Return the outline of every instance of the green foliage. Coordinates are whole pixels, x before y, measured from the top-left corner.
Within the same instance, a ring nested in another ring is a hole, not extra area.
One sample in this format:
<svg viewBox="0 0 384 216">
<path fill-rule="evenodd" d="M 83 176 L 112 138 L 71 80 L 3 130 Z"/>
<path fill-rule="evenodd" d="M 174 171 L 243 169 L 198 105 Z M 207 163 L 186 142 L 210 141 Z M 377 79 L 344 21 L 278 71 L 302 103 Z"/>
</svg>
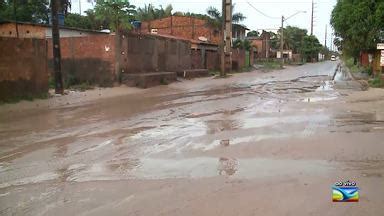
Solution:
<svg viewBox="0 0 384 216">
<path fill-rule="evenodd" d="M 239 49 L 243 48 L 243 45 L 242 41 L 243 40 L 237 39 L 233 42 L 232 47 L 235 48 L 241 48 Z"/>
<path fill-rule="evenodd" d="M 251 47 L 251 42 L 248 40 L 246 40 L 236 39 L 233 43 L 232 47 L 235 48 L 244 49 L 248 51 L 250 50 L 252 46 Z"/>
<path fill-rule="evenodd" d="M 271 48 L 274 49 L 279 49 L 279 46 L 280 42 L 279 38 L 277 34 L 271 31 L 267 33 L 271 34 L 270 35 L 270 40 Z"/>
<path fill-rule="evenodd" d="M 48 0 L 2 0 L 0 6 L 0 21 L 5 20 L 15 20 L 24 22 L 43 23 L 48 23 L 49 5 Z M 16 15 L 15 17 L 14 10 L 14 2 L 16 7 Z"/>
<path fill-rule="evenodd" d="M 84 83 L 77 84 L 75 85 L 71 85 L 70 88 L 72 90 L 79 91 L 83 92 L 87 90 L 94 89 L 94 86 L 90 85 L 88 82 L 84 82 Z"/>
<path fill-rule="evenodd" d="M 258 31 L 253 30 L 247 33 L 247 37 L 259 37 L 260 35 Z"/>
<path fill-rule="evenodd" d="M 309 60 L 313 58 L 317 58 L 318 54 L 322 48 L 322 46 L 318 40 L 314 35 L 309 35 L 311 36 L 304 36 L 303 41 L 300 48 L 300 53 L 302 54 L 303 58 Z"/>
<path fill-rule="evenodd" d="M 286 26 L 288 27 L 284 28 L 284 49 L 289 49 L 293 51 L 293 53 L 299 53 L 301 47 L 304 40 L 304 38 L 307 34 L 307 30 L 305 29 L 301 29 L 297 27 L 290 26 Z"/>
<path fill-rule="evenodd" d="M 383 34 L 384 26 L 384 1 L 364 0 L 339 0 L 333 10 L 331 17 L 331 24 L 333 27 L 338 38 L 335 39 L 335 45 L 342 49 L 344 54 L 350 55 L 356 59 L 358 56 L 360 51 L 375 48 L 376 43 L 384 40 Z"/>
<path fill-rule="evenodd" d="M 135 17 L 136 11 L 135 6 L 130 4 L 129 1 L 113 0 L 107 0 L 109 1 L 101 0 L 97 0 L 94 11 L 95 11 L 95 15 L 96 19 L 104 23 L 108 23 L 109 26 L 105 26 L 115 31 L 118 30 L 130 30 L 132 27 L 130 23 Z"/>
<path fill-rule="evenodd" d="M 83 16 L 79 14 L 68 13 L 64 21 L 65 26 L 78 28 L 85 29 L 94 29 L 94 24 L 93 26 L 92 20 L 90 20 L 88 16 Z"/>
<path fill-rule="evenodd" d="M 41 23 L 48 24 L 49 22 L 50 7 L 49 0 L 0 0 L 0 21 L 4 21 L 15 20 L 23 22 Z M 66 14 L 68 10 L 71 6 L 71 0 L 60 0 L 59 8 L 59 12 Z M 16 15 L 14 12 L 14 5 L 16 9 Z"/>
<path fill-rule="evenodd" d="M 221 12 L 216 8 L 211 6 L 207 9 L 207 13 L 210 17 L 212 20 L 211 26 L 216 27 L 214 28 L 220 29 L 223 21 L 223 18 Z M 232 22 L 235 23 L 239 23 L 247 18 L 241 13 L 237 12 L 238 13 L 232 13 Z M 234 11 L 234 7 L 235 5 L 233 3 L 232 7 L 232 11 Z"/>
<path fill-rule="evenodd" d="M 149 5 L 144 5 L 144 7 L 140 8 L 137 9 L 136 19 L 143 21 L 145 21 L 167 17 L 172 15 L 172 12 L 173 8 L 171 4 L 167 5 L 165 9 L 160 5 L 160 6 L 161 7 L 157 8 L 151 4 L 147 4 Z"/>
<path fill-rule="evenodd" d="M 280 62 L 276 60 L 272 59 L 268 59 L 270 60 L 262 61 L 258 61 L 257 64 L 261 66 L 263 70 L 272 70 L 281 69 L 280 64 Z"/>
<path fill-rule="evenodd" d="M 383 88 L 384 86 L 384 80 L 383 82 L 381 73 L 378 73 L 374 79 L 368 81 L 370 86 L 372 87 L 379 88 Z"/>
<path fill-rule="evenodd" d="M 252 48 L 251 43 L 249 40 L 244 40 L 243 43 L 243 49 L 247 50 L 247 51 L 251 50 L 251 46 Z"/>
</svg>

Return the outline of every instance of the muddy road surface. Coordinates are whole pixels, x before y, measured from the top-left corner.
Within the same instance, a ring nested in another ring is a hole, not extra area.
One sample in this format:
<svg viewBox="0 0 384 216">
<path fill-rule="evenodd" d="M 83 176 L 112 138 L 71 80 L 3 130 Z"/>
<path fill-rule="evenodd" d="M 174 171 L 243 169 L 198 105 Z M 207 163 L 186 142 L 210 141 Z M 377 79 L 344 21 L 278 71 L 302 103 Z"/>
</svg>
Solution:
<svg viewBox="0 0 384 216">
<path fill-rule="evenodd" d="M 85 100 L 87 92 L 73 100 L 68 96 L 30 103 L 27 108 L 17 104 L 0 107 L 0 215 L 212 215 L 382 215 L 384 210 L 384 91 L 380 89 L 367 89 L 359 82 L 349 78 L 344 74 L 334 74 L 338 62 L 322 62 L 265 73 L 259 71 L 237 74 L 225 79 L 203 78 L 142 90 L 91 100 Z M 360 200 L 356 203 L 332 203 L 331 187 L 336 181 L 355 181 L 360 189 Z M 129 87 L 120 91 L 130 91 Z"/>
</svg>

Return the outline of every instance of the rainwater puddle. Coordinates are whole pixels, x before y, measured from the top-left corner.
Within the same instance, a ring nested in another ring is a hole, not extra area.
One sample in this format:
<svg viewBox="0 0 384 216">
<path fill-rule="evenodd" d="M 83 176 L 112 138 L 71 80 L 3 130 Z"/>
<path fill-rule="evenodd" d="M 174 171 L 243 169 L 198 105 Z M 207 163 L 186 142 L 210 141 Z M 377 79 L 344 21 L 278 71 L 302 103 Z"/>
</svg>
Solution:
<svg viewBox="0 0 384 216">
<path fill-rule="evenodd" d="M 302 99 L 301 101 L 306 102 L 316 102 L 327 101 L 334 100 L 338 98 L 337 96 L 323 97 L 319 96 L 317 97 L 310 97 Z"/>
<path fill-rule="evenodd" d="M 107 166 L 100 164 L 93 166 L 72 178 L 69 180 L 76 181 L 109 180 L 134 179 L 157 179 L 180 178 L 203 178 L 219 176 L 230 176 L 234 178 L 258 178 L 288 175 L 299 175 L 304 174 L 321 175 L 334 169 L 328 162 L 317 160 L 292 160 L 288 159 L 280 160 L 258 158 L 242 159 L 230 158 L 222 157 L 218 158 L 210 157 L 197 157 L 195 158 L 169 159 L 147 158 L 141 159 L 137 167 L 126 171 L 119 175 L 112 173 L 108 174 L 110 171 Z"/>
<path fill-rule="evenodd" d="M 330 91 L 334 90 L 333 86 L 333 82 L 328 80 L 326 80 L 321 86 L 316 89 L 317 92 L 326 91 Z"/>
</svg>

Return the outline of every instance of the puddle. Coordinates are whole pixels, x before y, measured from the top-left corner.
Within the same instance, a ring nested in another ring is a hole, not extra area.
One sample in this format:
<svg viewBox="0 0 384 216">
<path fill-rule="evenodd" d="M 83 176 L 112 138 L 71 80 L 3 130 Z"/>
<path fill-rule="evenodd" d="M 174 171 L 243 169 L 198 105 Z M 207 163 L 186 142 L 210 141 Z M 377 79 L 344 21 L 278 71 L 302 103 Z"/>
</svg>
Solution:
<svg viewBox="0 0 384 216">
<path fill-rule="evenodd" d="M 310 97 L 302 99 L 301 101 L 306 102 L 315 102 L 328 101 L 337 99 L 337 96 L 325 97 L 317 96 L 319 97 Z"/>
<path fill-rule="evenodd" d="M 325 91 L 329 91 L 334 90 L 333 86 L 333 82 L 328 80 L 326 80 L 321 86 L 316 89 L 317 92 Z"/>
<path fill-rule="evenodd" d="M 29 177 L 27 177 L 11 181 L 5 182 L 0 183 L 0 189 L 12 186 L 26 185 L 27 184 L 39 183 L 44 181 L 53 180 L 57 178 L 58 178 L 58 174 L 53 172 L 46 172 L 35 176 Z"/>
<path fill-rule="evenodd" d="M 211 157 L 198 157 L 194 158 L 170 159 L 148 158 L 141 158 L 137 167 L 126 170 L 120 170 L 120 173 L 111 172 L 111 168 L 103 164 L 95 164 L 87 169 L 76 174 L 68 179 L 70 181 L 76 181 L 81 182 L 85 181 L 102 180 L 140 179 L 157 179 L 180 178 L 204 178 L 220 176 L 230 176 L 234 178 L 258 178 L 278 176 L 289 175 L 300 175 L 304 173 L 312 175 L 321 175 L 325 172 L 333 171 L 333 167 L 328 162 L 319 160 L 288 160 L 290 159 L 279 160 L 259 158 L 253 158 L 241 159 L 222 157 L 217 158 Z"/>
</svg>

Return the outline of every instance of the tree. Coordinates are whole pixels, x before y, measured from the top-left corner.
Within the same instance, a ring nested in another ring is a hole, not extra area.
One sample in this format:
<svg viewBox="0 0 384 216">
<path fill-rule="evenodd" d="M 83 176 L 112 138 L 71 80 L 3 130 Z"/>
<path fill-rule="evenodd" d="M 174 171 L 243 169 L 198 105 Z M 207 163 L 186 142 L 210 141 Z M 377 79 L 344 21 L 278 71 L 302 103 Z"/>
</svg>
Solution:
<svg viewBox="0 0 384 216">
<path fill-rule="evenodd" d="M 207 10 L 207 14 L 211 17 L 211 21 L 213 22 L 209 23 L 214 27 L 220 29 L 223 21 L 223 17 L 220 11 L 216 8 L 211 6 Z M 232 22 L 235 23 L 239 23 L 247 18 L 241 13 L 237 12 L 232 14 Z M 232 11 L 234 11 L 234 7 L 235 5 L 233 3 L 232 7 Z"/>
<path fill-rule="evenodd" d="M 307 35 L 307 30 L 305 29 L 301 29 L 297 27 L 291 26 L 286 26 L 288 27 L 284 28 L 284 47 L 285 49 L 289 49 L 293 51 L 293 53 L 299 53 L 299 50 L 302 45 L 304 37 Z"/>
<path fill-rule="evenodd" d="M 65 18 L 64 22 L 65 26 L 77 28 L 86 29 L 94 29 L 94 26 L 92 22 L 88 16 L 83 16 L 79 14 L 69 13 Z"/>
<path fill-rule="evenodd" d="M 318 54 L 322 48 L 322 46 L 316 37 L 317 36 L 311 35 L 306 35 L 305 37 L 304 35 L 303 41 L 301 46 L 300 51 L 304 59 L 308 60 L 306 61 L 310 61 L 314 58 L 317 58 Z"/>
<path fill-rule="evenodd" d="M 160 5 L 159 9 L 155 7 L 151 4 L 147 4 L 149 5 L 144 5 L 144 7 L 142 8 L 138 8 L 137 11 L 136 18 L 139 20 L 146 21 L 156 19 L 158 19 L 171 16 L 173 8 L 171 4 L 167 5 L 165 9 Z"/>
<path fill-rule="evenodd" d="M 48 17 L 49 11 L 49 5 L 48 0 L 11 0 L 5 1 L 7 0 L 1 0 L 0 9 L 0 20 L 15 20 L 24 22 L 41 23 L 48 23 L 49 19 Z M 14 12 L 14 5 L 16 10 Z"/>
<path fill-rule="evenodd" d="M 251 31 L 247 33 L 247 37 L 259 37 L 260 35 L 258 31 L 252 30 L 254 31 Z"/>
<path fill-rule="evenodd" d="M 248 51 L 250 50 L 252 46 L 250 41 L 248 40 L 244 40 L 236 39 L 233 43 L 232 47 L 235 48 L 244 49 Z"/>
<path fill-rule="evenodd" d="M 335 31 L 335 35 L 341 39 L 337 41 L 345 54 L 352 56 L 356 61 L 361 50 L 365 50 L 375 48 L 376 43 L 382 40 L 382 34 L 384 27 L 384 1 L 364 0 L 338 0 L 336 5 L 333 10 L 331 16 L 331 24 Z"/>
<path fill-rule="evenodd" d="M 129 30 L 133 27 L 130 22 L 133 21 L 136 13 L 135 6 L 130 4 L 128 1 L 112 0 L 104 1 L 106 0 L 97 0 L 95 8 L 95 13 L 97 21 L 98 20 L 109 24 L 109 28 L 117 32 L 119 30 Z"/>
</svg>

